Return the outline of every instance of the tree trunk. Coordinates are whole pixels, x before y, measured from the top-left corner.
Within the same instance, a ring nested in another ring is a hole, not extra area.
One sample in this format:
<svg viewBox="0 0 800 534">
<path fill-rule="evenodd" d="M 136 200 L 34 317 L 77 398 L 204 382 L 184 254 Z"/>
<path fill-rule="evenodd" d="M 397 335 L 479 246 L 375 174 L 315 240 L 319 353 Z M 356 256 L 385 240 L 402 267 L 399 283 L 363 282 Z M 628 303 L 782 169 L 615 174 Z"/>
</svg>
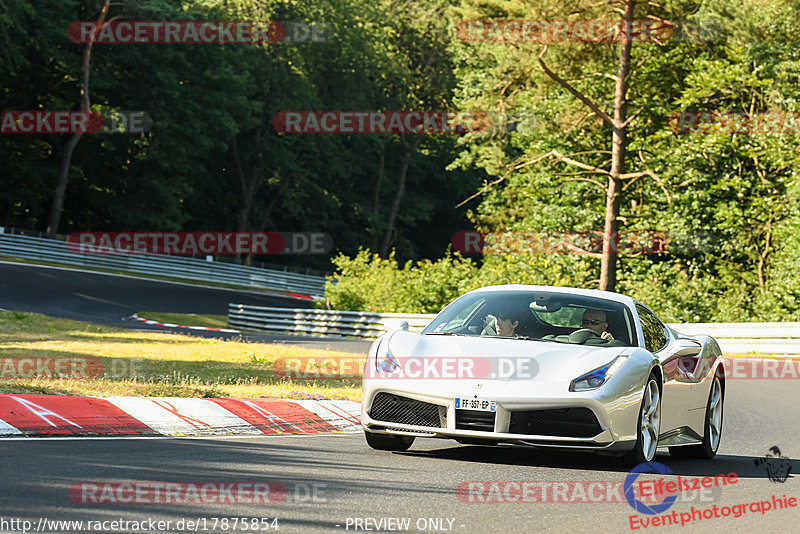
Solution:
<svg viewBox="0 0 800 534">
<path fill-rule="evenodd" d="M 57 234 L 59 228 L 68 181 L 72 155 L 82 135 L 80 132 L 74 132 L 63 148 L 61 164 L 56 187 L 46 230 L 47 234 Z M 80 97 L 80 110 L 85 113 L 90 113 L 89 87 L 91 54 L 94 41 L 94 34 L 84 48 L 81 74 Z M 110 0 L 105 0 L 97 22 L 96 31 L 100 30 L 104 23 L 110 6 Z"/>
<path fill-rule="evenodd" d="M 240 203 L 236 231 L 239 232 L 246 232 L 253 203 L 256 195 L 264 181 L 264 177 L 260 153 L 260 142 L 262 131 L 259 127 L 256 134 L 255 145 L 256 155 L 252 158 L 250 178 L 246 178 L 243 165 L 239 151 L 235 134 L 231 141 L 234 163 L 239 180 Z M 238 251 L 234 256 L 235 263 L 241 263 L 242 254 Z"/>
<path fill-rule="evenodd" d="M 397 190 L 387 220 L 387 228 L 381 248 L 380 253 L 381 257 L 387 257 L 389 249 L 394 240 L 396 231 L 395 226 L 400 204 L 404 195 L 406 178 L 411 156 L 420 140 L 407 143 L 403 135 L 403 144 L 404 152 L 398 174 Z"/>
<path fill-rule="evenodd" d="M 635 0 L 630 0 L 625 3 L 623 32 L 618 71 L 615 88 L 612 147 L 612 160 L 607 191 L 603 248 L 599 286 L 600 290 L 615 291 L 617 278 L 616 273 L 618 251 L 616 246 L 619 242 L 618 235 L 622 182 L 620 177 L 625 171 L 625 161 L 627 138 L 627 92 L 632 46 L 632 29 Z"/>
<path fill-rule="evenodd" d="M 263 214 L 256 231 L 259 232 L 265 232 L 268 224 L 271 220 L 271 215 L 280 197 L 290 184 L 290 178 L 284 178 L 282 181 L 278 189 L 271 198 Z M 253 254 L 248 254 L 248 255 L 243 263 L 250 266 L 252 263 Z"/>
<path fill-rule="evenodd" d="M 380 194 L 385 167 L 385 153 L 387 141 L 385 136 L 381 143 L 378 171 L 373 190 L 373 204 L 372 223 L 374 226 L 372 231 L 373 235 L 372 242 L 370 250 L 374 252 L 377 251 L 380 237 L 379 223 L 380 201 Z"/>
</svg>

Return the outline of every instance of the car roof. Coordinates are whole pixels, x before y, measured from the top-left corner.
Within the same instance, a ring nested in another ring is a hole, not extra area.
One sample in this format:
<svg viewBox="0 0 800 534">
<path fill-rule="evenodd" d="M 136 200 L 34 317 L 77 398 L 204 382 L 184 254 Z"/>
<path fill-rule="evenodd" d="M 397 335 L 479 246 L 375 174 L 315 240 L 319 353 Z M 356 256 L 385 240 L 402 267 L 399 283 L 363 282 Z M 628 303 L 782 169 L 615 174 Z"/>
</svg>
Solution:
<svg viewBox="0 0 800 534">
<path fill-rule="evenodd" d="M 486 292 L 504 291 L 513 292 L 531 292 L 542 291 L 572 295 L 598 298 L 617 302 L 632 308 L 638 301 L 630 297 L 618 293 L 602 290 L 575 288 L 570 287 L 550 286 L 511 284 L 488 286 L 471 291 L 467 294 L 472 294 Z"/>
</svg>

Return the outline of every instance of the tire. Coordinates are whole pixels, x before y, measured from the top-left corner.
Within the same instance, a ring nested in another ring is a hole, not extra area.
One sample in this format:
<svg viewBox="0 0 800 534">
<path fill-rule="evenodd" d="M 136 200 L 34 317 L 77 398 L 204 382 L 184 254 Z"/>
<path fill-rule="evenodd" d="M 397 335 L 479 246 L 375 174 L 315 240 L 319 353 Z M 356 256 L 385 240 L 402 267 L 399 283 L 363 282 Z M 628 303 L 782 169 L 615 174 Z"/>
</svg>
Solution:
<svg viewBox="0 0 800 534">
<path fill-rule="evenodd" d="M 623 456 L 623 460 L 626 465 L 635 466 L 652 460 L 657 449 L 660 426 L 661 404 L 661 392 L 655 375 L 651 373 L 648 378 L 644 392 L 641 406 L 638 417 L 637 430 L 637 438 L 634 448 Z"/>
<path fill-rule="evenodd" d="M 413 443 L 415 439 L 413 436 L 402 436 L 373 433 L 365 430 L 365 435 L 367 443 L 373 449 L 385 451 L 407 451 Z"/>
<path fill-rule="evenodd" d="M 676 458 L 712 459 L 716 456 L 721 440 L 723 424 L 724 402 L 724 389 L 721 377 L 718 372 L 714 377 L 711 386 L 707 403 L 705 418 L 704 436 L 701 444 L 688 446 L 669 447 L 670 455 Z"/>
</svg>

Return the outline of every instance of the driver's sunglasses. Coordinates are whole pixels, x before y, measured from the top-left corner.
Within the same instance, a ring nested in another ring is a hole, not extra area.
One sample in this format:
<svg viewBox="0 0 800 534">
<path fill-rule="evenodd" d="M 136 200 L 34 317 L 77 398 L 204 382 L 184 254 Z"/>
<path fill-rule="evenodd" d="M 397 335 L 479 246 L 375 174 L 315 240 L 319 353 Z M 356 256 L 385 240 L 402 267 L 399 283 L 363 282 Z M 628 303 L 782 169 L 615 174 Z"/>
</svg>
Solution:
<svg viewBox="0 0 800 534">
<path fill-rule="evenodd" d="M 582 325 L 590 324 L 593 325 L 598 325 L 603 323 L 605 321 L 597 320 L 591 320 L 583 319 L 582 321 Z"/>
</svg>

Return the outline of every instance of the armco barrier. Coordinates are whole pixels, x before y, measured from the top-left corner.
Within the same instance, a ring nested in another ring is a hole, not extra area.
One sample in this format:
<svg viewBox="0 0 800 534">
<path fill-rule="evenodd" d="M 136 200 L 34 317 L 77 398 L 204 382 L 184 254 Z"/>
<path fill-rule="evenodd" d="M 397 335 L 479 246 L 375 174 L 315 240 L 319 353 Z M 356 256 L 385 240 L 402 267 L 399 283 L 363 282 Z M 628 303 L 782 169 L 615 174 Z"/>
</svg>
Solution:
<svg viewBox="0 0 800 534">
<path fill-rule="evenodd" d="M 144 254 L 77 254 L 69 250 L 65 241 L 27 236 L 0 233 L 0 256 L 37 260 L 84 267 L 106 269 L 131 273 L 148 274 L 190 280 L 233 285 L 254 288 L 284 291 L 319 296 L 324 295 L 325 278 L 317 276 L 306 275 L 225 263 L 206 261 L 202 259 L 166 255 Z"/>
<path fill-rule="evenodd" d="M 263 307 L 230 303 L 228 314 L 228 323 L 231 328 L 268 333 L 288 333 L 307 336 L 320 335 L 334 335 L 374 339 L 387 330 L 383 323 L 391 319 L 398 323 L 404 320 L 408 322 L 410 331 L 420 331 L 434 318 L 433 314 L 376 313 L 328 310 L 312 310 Z M 699 323 L 695 324 L 669 324 L 674 330 L 689 335 L 710 335 L 718 341 L 723 353 L 742 353 L 753 352 L 777 354 L 800 354 L 800 323 Z"/>
<path fill-rule="evenodd" d="M 670 324 L 671 327 L 679 332 L 690 335 L 708 335 L 716 339 L 724 353 L 741 353 L 754 352 L 776 354 L 800 354 L 800 322 L 786 322 L 784 323 L 710 323 Z"/>
<path fill-rule="evenodd" d="M 410 331 L 421 331 L 435 315 L 427 314 L 377 313 L 346 311 L 294 309 L 255 306 L 230 303 L 228 313 L 228 324 L 230 328 L 269 333 L 290 333 L 296 335 L 335 335 L 351 337 L 376 338 L 386 330 L 384 322 L 388 320 L 408 321 Z"/>
</svg>

